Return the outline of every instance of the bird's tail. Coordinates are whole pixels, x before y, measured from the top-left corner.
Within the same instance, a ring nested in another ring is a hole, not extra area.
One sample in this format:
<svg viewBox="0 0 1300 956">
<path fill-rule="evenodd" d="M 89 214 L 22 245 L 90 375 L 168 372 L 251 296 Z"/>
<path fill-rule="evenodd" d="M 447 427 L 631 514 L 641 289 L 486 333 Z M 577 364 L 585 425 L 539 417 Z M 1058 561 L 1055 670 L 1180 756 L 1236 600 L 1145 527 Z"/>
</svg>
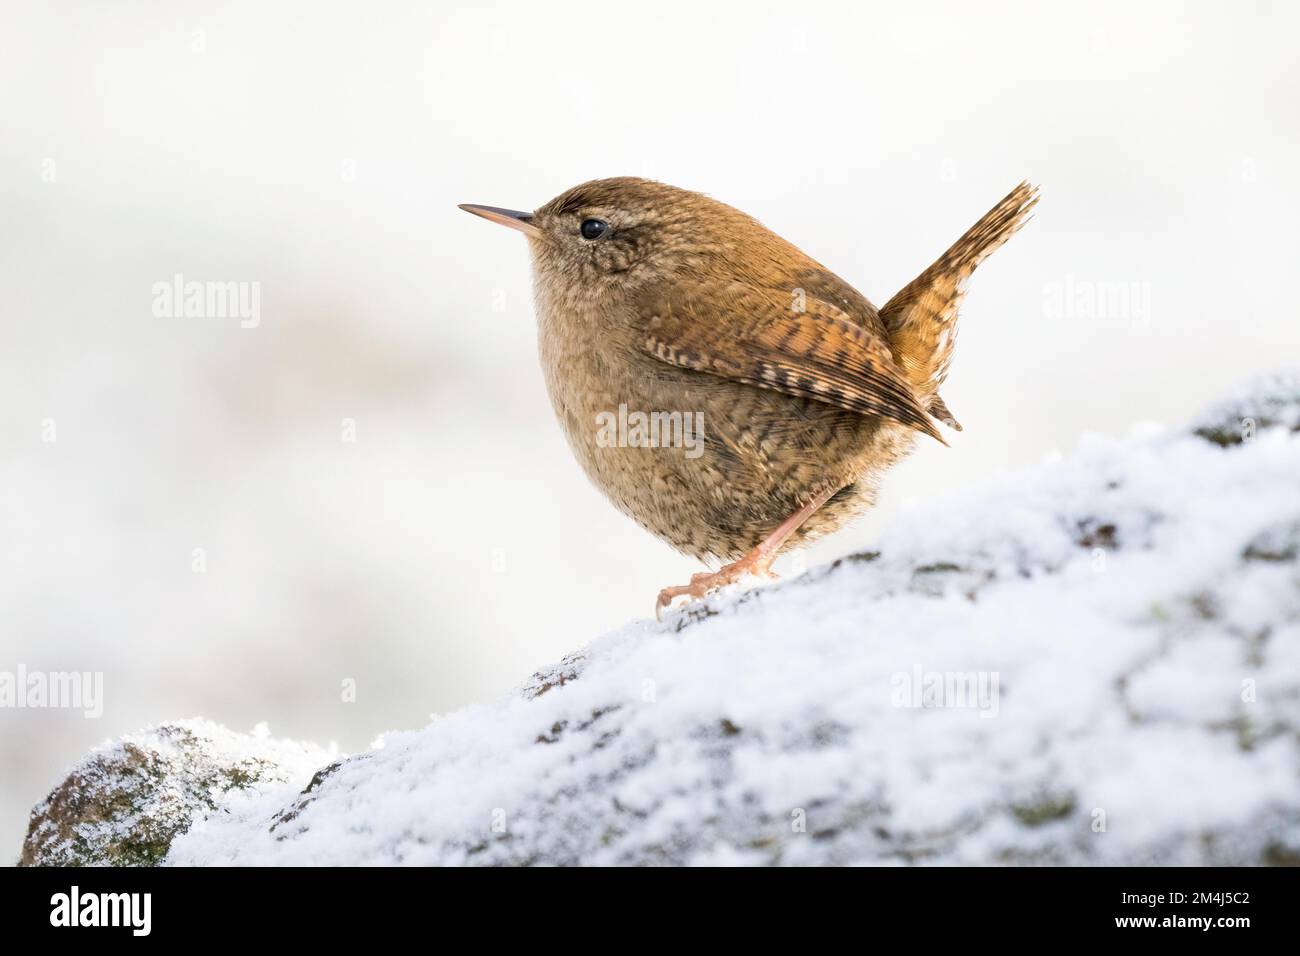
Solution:
<svg viewBox="0 0 1300 956">
<path fill-rule="evenodd" d="M 894 356 L 922 398 L 927 401 L 929 413 L 955 429 L 961 428 L 937 392 L 946 378 L 955 342 L 958 308 L 964 293 L 965 282 L 978 265 L 1027 221 L 1029 211 L 1038 200 L 1037 188 L 1022 182 L 972 227 L 935 262 L 892 298 L 879 313 L 888 331 Z"/>
</svg>

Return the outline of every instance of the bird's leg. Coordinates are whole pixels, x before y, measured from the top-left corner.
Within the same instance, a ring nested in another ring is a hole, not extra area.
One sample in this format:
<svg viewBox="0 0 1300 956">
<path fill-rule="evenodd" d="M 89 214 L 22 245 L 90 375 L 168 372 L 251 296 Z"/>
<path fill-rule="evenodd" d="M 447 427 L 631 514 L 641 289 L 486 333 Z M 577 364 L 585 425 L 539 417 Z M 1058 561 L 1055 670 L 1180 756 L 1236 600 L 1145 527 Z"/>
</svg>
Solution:
<svg viewBox="0 0 1300 956">
<path fill-rule="evenodd" d="M 678 597 L 685 596 L 691 599 L 700 599 L 715 590 L 737 582 L 749 576 L 773 578 L 770 567 L 784 542 L 839 489 L 832 488 L 818 495 L 780 524 L 773 532 L 746 555 L 714 572 L 704 572 L 693 575 L 690 584 L 665 588 L 659 593 L 656 605 L 656 618 L 661 619 L 662 610 L 667 607 Z"/>
</svg>

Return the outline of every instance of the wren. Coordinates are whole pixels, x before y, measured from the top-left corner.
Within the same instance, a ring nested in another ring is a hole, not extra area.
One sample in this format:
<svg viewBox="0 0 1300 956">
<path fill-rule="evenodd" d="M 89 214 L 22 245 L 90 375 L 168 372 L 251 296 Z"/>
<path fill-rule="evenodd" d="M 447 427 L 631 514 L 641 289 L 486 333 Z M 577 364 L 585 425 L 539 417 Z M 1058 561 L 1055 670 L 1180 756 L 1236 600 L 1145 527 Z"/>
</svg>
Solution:
<svg viewBox="0 0 1300 956">
<path fill-rule="evenodd" d="M 569 444 L 588 477 L 621 511 L 675 548 L 704 561 L 726 562 L 718 571 L 695 574 L 689 584 L 660 591 L 656 615 L 679 597 L 698 598 L 748 576 L 771 576 L 771 563 L 783 551 L 838 529 L 874 503 L 880 478 L 923 434 L 946 444 L 936 423 L 961 430 L 939 393 L 949 369 L 964 284 L 979 263 L 1025 223 L 1038 191 L 1022 182 L 926 269 L 879 309 L 849 284 L 743 212 L 707 196 L 646 179 L 624 177 L 584 182 L 529 213 L 473 204 L 459 208 L 523 232 L 531 250 L 542 366 L 549 397 Z"/>
</svg>

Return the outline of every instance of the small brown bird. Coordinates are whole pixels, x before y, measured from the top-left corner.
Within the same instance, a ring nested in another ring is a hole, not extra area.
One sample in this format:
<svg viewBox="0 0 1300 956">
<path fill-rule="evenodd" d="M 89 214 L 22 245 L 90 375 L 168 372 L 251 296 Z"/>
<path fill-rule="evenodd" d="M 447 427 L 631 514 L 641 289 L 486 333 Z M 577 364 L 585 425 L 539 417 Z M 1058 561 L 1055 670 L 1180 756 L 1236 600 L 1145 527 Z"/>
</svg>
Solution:
<svg viewBox="0 0 1300 956">
<path fill-rule="evenodd" d="M 934 419 L 961 430 L 939 394 L 950 365 L 964 283 L 979 263 L 1022 225 L 1037 199 L 1036 189 L 1021 183 L 919 276 L 878 309 L 850 285 L 746 214 L 703 195 L 640 178 L 611 178 L 575 186 L 531 213 L 467 204 L 462 209 L 525 233 L 532 253 L 541 361 L 551 402 L 573 451 L 590 479 L 619 509 L 682 553 L 731 563 L 659 593 L 656 614 L 678 597 L 697 598 L 749 575 L 770 576 L 771 563 L 783 550 L 837 529 L 873 504 L 880 476 L 910 450 L 918 432 L 943 441 Z"/>
</svg>

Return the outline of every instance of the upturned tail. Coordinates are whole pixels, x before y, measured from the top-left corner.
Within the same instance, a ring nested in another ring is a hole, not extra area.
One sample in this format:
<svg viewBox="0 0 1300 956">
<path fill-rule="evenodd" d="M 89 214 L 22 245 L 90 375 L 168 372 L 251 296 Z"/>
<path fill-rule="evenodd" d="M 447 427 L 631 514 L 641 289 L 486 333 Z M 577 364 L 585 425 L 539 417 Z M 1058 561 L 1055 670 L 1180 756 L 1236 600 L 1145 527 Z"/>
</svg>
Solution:
<svg viewBox="0 0 1300 956">
<path fill-rule="evenodd" d="M 1000 246 L 1029 219 L 1028 213 L 1038 200 L 1038 189 L 1023 181 L 975 224 L 934 263 L 888 301 L 880 313 L 888 332 L 894 356 L 934 417 L 957 430 L 962 429 L 937 392 L 947 376 L 956 339 L 958 308 L 965 291 L 965 282 L 980 263 Z"/>
</svg>

